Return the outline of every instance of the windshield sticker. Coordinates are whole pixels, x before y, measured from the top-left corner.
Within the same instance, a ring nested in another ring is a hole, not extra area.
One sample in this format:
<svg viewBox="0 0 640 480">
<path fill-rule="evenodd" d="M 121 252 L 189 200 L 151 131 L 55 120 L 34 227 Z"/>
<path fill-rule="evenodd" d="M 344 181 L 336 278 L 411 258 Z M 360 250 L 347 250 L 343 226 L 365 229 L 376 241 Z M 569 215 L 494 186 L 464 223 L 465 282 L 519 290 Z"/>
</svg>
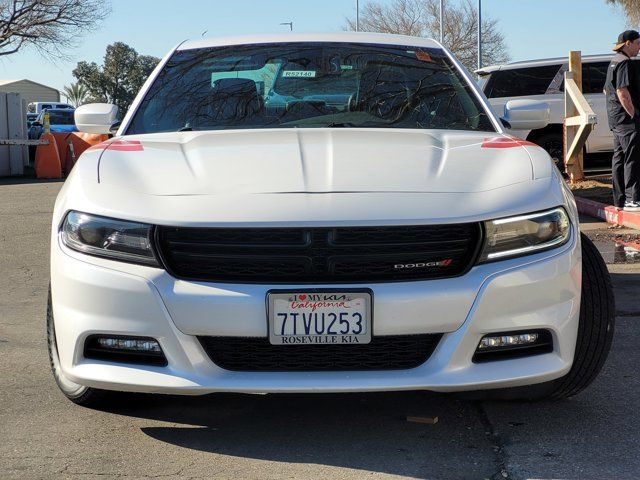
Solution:
<svg viewBox="0 0 640 480">
<path fill-rule="evenodd" d="M 282 73 L 282 77 L 287 78 L 315 78 L 316 76 L 316 71 L 301 71 L 291 70 L 289 71 L 285 71 Z"/>
<path fill-rule="evenodd" d="M 429 62 L 433 62 L 433 60 L 429 54 L 421 50 L 416 50 L 415 53 L 417 59 L 422 61 Z"/>
</svg>

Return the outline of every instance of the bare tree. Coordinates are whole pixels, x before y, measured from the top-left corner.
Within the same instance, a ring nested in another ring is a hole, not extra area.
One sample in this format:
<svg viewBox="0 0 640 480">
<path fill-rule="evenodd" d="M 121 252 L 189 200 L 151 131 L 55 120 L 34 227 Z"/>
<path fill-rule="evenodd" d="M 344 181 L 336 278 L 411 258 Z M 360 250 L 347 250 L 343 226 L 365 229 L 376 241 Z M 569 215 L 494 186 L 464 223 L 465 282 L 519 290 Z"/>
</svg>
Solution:
<svg viewBox="0 0 640 480">
<path fill-rule="evenodd" d="M 394 0 L 390 5 L 377 1 L 371 1 L 365 5 L 360 14 L 360 31 L 390 33 L 426 37 L 439 37 L 440 25 L 440 0 Z M 444 0 L 443 42 L 468 69 L 473 70 L 477 67 L 477 10 L 472 0 L 461 0 L 456 3 Z M 482 28 L 483 65 L 503 63 L 509 60 L 508 50 L 504 37 L 498 27 L 498 21 L 483 15 Z M 355 19 L 347 19 L 347 30 L 356 30 Z"/>
<path fill-rule="evenodd" d="M 637 26 L 640 22 L 640 0 L 606 0 L 606 4 L 612 4 L 621 8 L 628 20 L 629 24 Z"/>
<path fill-rule="evenodd" d="M 64 56 L 63 50 L 74 45 L 82 33 L 94 29 L 110 12 L 109 0 L 0 0 L 0 56 L 12 54 L 27 46 L 32 46 L 44 54 L 54 53 L 57 57 Z"/>
</svg>

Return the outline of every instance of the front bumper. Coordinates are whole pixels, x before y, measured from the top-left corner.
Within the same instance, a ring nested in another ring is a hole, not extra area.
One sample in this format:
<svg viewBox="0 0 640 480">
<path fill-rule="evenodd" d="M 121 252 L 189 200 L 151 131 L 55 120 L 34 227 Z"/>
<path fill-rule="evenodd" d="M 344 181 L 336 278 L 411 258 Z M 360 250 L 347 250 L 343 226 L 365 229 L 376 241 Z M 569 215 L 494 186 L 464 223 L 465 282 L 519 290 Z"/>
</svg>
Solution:
<svg viewBox="0 0 640 480">
<path fill-rule="evenodd" d="M 443 280 L 362 285 L 339 285 L 343 289 L 368 287 L 375 293 L 374 335 L 445 333 L 429 360 L 420 366 L 409 370 L 328 372 L 231 372 L 218 367 L 210 360 L 195 335 L 238 336 L 267 336 L 265 298 L 270 285 L 237 285 L 178 281 L 162 270 L 85 256 L 57 244 L 52 245 L 52 296 L 59 355 L 63 372 L 70 380 L 86 386 L 112 390 L 185 394 L 204 394 L 214 392 L 330 392 L 407 390 L 460 391 L 517 386 L 553 380 L 567 373 L 573 360 L 579 318 L 581 275 L 580 249 L 575 233 L 571 242 L 559 249 L 526 257 L 477 266 L 462 277 Z M 135 335 L 156 338 L 169 361 L 166 367 L 121 364 L 83 358 L 84 340 L 91 334 Z M 487 333 L 541 328 L 552 331 L 554 352 L 529 357 L 477 364 L 471 361 L 480 338 Z M 278 285 L 278 289 L 297 287 Z"/>
</svg>

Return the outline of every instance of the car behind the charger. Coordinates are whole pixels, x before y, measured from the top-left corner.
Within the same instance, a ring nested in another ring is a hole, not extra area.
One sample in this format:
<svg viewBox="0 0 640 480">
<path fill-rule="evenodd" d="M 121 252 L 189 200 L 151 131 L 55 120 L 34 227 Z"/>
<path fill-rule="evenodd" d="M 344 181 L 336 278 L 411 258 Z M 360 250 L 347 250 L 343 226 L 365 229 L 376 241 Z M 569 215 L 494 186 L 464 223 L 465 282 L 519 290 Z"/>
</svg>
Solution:
<svg viewBox="0 0 640 480">
<path fill-rule="evenodd" d="M 432 40 L 389 35 L 337 33 L 324 35 L 298 34 L 184 42 L 167 55 L 151 75 L 111 140 L 85 151 L 64 185 L 55 205 L 51 249 L 51 289 L 47 319 L 49 346 L 54 375 L 63 393 L 78 404 L 97 403 L 111 390 L 202 395 L 213 392 L 323 392 L 425 390 L 446 392 L 480 390 L 516 398 L 562 397 L 578 393 L 593 380 L 607 357 L 613 331 L 613 300 L 607 269 L 592 243 L 580 236 L 574 199 L 544 149 L 504 134 L 502 121 L 523 129 L 543 128 L 549 116 L 546 105 L 529 101 L 510 102 L 502 120 L 495 117 L 467 72 L 448 51 Z M 79 130 L 106 134 L 116 120 L 116 107 L 95 103 L 75 110 Z"/>
</svg>

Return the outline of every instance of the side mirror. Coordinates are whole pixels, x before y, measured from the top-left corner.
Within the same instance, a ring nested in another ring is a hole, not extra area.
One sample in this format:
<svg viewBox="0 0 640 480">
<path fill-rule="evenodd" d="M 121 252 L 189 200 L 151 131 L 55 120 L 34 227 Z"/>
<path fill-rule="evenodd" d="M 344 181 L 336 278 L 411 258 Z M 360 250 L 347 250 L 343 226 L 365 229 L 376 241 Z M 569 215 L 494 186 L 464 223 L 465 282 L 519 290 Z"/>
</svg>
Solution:
<svg viewBox="0 0 640 480">
<path fill-rule="evenodd" d="M 109 134 L 111 126 L 116 122 L 118 107 L 112 104 L 102 103 L 96 103 L 83 105 L 77 108 L 74 113 L 74 117 L 76 125 L 79 131 L 88 133 L 101 134 Z"/>
<path fill-rule="evenodd" d="M 550 108 L 547 103 L 533 100 L 522 99 L 520 100 L 511 100 L 507 102 L 504 108 L 504 114 L 501 118 L 502 122 L 507 122 L 511 129 L 516 130 L 529 130 L 540 129 L 546 127 L 550 120 Z"/>
<path fill-rule="evenodd" d="M 117 121 L 110 126 L 109 133 L 115 136 L 122 123 L 121 121 Z"/>
</svg>

